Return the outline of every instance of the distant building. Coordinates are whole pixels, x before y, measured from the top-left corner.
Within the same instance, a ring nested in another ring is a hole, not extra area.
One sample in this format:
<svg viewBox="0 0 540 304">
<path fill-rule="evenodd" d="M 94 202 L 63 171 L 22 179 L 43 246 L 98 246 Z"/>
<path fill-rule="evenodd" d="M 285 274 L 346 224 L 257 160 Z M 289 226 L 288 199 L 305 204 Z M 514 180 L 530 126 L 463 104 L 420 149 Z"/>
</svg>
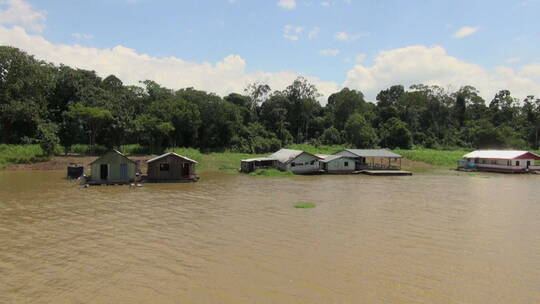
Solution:
<svg viewBox="0 0 540 304">
<path fill-rule="evenodd" d="M 534 153 L 526 151 L 504 150 L 479 150 L 467 154 L 463 156 L 464 159 L 458 163 L 458 169 L 465 169 L 482 171 L 501 172 L 523 173 L 530 172 L 540 172 L 540 166 L 535 166 L 535 160 L 539 160 L 540 156 Z"/>
<path fill-rule="evenodd" d="M 325 173 L 336 174 L 352 173 L 357 171 L 356 166 L 356 162 L 355 158 L 347 156 L 339 155 L 316 155 L 323 158 L 320 162 L 320 167 Z"/>
<path fill-rule="evenodd" d="M 245 173 L 249 173 L 259 169 L 277 169 L 283 171 L 291 171 L 296 174 L 310 174 L 319 173 L 320 169 L 320 162 L 321 158 L 310 153 L 298 150 L 286 149 L 280 149 L 280 150 L 267 157 L 242 160 L 241 163 L 241 171 Z"/>
<path fill-rule="evenodd" d="M 320 172 L 320 162 L 321 158 L 317 156 L 307 152 L 298 150 L 286 149 L 281 149 L 268 157 L 271 159 L 276 159 L 278 162 L 278 169 L 285 171 L 289 170 L 296 174 L 314 174 Z"/>
<path fill-rule="evenodd" d="M 91 168 L 91 176 L 87 179 L 87 183 L 92 184 L 123 184 L 130 183 L 135 181 L 136 163 L 125 156 L 117 150 L 111 150 L 100 157 L 90 164 Z"/>
<path fill-rule="evenodd" d="M 241 160 L 241 169 L 240 167 L 241 172 L 245 173 L 249 173 L 254 171 L 258 169 L 278 169 L 279 165 L 279 163 L 277 159 L 267 158 L 262 157 L 264 158 L 256 158 Z"/>
<path fill-rule="evenodd" d="M 333 154 L 334 155 L 342 156 L 350 159 L 354 159 L 354 171 L 365 170 L 401 170 L 401 162 L 402 156 L 400 155 L 384 149 L 346 149 Z M 341 162 L 345 163 L 345 160 L 341 160 Z"/>
<path fill-rule="evenodd" d="M 192 182 L 198 180 L 195 170 L 196 161 L 173 152 L 170 152 L 154 158 L 147 161 L 148 167 L 146 180 L 150 182 Z"/>
</svg>

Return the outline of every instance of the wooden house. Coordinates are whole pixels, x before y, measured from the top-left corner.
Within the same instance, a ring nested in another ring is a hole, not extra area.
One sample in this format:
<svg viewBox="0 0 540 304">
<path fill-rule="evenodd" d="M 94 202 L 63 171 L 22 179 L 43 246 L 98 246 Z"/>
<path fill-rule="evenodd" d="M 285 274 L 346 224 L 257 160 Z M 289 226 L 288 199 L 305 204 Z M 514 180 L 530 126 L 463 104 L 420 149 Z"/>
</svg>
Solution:
<svg viewBox="0 0 540 304">
<path fill-rule="evenodd" d="M 173 152 L 170 152 L 154 158 L 147 161 L 148 168 L 146 180 L 150 182 L 194 182 L 198 180 L 195 170 L 196 161 Z"/>
<path fill-rule="evenodd" d="M 385 149 L 346 149 L 333 154 L 346 157 L 354 160 L 355 162 L 354 166 L 356 171 L 365 170 L 401 170 L 401 162 L 402 156 L 398 154 L 392 152 Z"/>
<path fill-rule="evenodd" d="M 515 173 L 540 172 L 540 166 L 535 166 L 535 160 L 540 160 L 540 156 L 534 153 L 526 151 L 504 150 L 480 150 L 478 151 L 474 151 L 463 156 L 463 160 L 458 163 L 458 169 L 462 169 L 478 171 L 504 172 Z"/>
<path fill-rule="evenodd" d="M 356 162 L 355 158 L 347 156 L 339 155 L 317 155 L 323 158 L 320 162 L 320 168 L 324 173 L 333 174 L 350 174 L 357 171 L 356 166 Z"/>
<path fill-rule="evenodd" d="M 267 158 L 251 158 L 253 159 L 249 159 L 241 160 L 241 166 L 240 171 L 244 173 L 249 173 L 254 171 L 258 169 L 276 169 L 279 167 L 279 163 L 277 159 Z"/>
<path fill-rule="evenodd" d="M 287 149 L 282 149 L 269 156 L 270 159 L 274 159 L 278 161 L 277 165 L 279 170 L 286 171 L 290 171 L 296 174 L 313 174 L 320 173 L 320 162 L 321 158 L 317 156 L 310 153 L 304 151 Z"/>
<path fill-rule="evenodd" d="M 136 163 L 125 156 L 117 150 L 111 150 L 100 157 L 90 164 L 91 170 L 91 175 L 85 180 L 89 184 L 127 184 L 135 181 L 136 173 Z"/>
</svg>

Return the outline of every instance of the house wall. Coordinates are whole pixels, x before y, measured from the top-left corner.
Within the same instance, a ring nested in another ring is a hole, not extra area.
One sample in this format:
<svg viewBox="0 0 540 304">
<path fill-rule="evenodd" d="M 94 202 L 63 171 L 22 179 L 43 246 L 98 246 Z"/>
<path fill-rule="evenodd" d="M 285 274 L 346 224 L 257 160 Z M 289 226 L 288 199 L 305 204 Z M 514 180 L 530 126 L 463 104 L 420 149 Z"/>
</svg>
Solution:
<svg viewBox="0 0 540 304">
<path fill-rule="evenodd" d="M 325 169 L 329 172 L 351 172 L 355 171 L 355 161 L 354 159 L 344 158 L 340 158 L 331 161 L 327 163 L 327 169 Z"/>
<path fill-rule="evenodd" d="M 306 153 L 302 153 L 291 162 L 286 165 L 286 169 L 291 171 L 294 173 L 299 174 L 314 173 L 319 171 L 320 169 L 319 159 L 313 156 Z"/>
<path fill-rule="evenodd" d="M 169 155 L 167 156 L 147 164 L 148 166 L 147 174 L 149 180 L 178 180 L 185 179 L 195 174 L 195 164 L 173 155 Z M 169 171 L 160 171 L 160 164 L 169 164 Z M 187 172 L 182 169 L 184 164 L 188 164 Z"/>
<path fill-rule="evenodd" d="M 530 166 L 534 166 L 535 162 L 533 159 L 525 159 L 513 160 L 491 159 L 467 159 L 468 162 L 476 163 L 478 165 L 489 165 L 510 166 L 516 166 L 522 168 L 527 168 L 527 164 L 528 160 L 530 162 Z"/>
<path fill-rule="evenodd" d="M 109 152 L 97 159 L 91 166 L 91 174 L 90 181 L 101 181 L 101 164 L 108 164 L 108 176 L 107 180 L 112 181 L 126 181 L 126 182 L 135 180 L 135 172 L 136 168 L 135 164 L 124 157 L 114 152 Z M 126 179 L 121 178 L 121 174 L 120 169 L 121 164 L 127 164 L 127 174 L 128 178 Z"/>
</svg>

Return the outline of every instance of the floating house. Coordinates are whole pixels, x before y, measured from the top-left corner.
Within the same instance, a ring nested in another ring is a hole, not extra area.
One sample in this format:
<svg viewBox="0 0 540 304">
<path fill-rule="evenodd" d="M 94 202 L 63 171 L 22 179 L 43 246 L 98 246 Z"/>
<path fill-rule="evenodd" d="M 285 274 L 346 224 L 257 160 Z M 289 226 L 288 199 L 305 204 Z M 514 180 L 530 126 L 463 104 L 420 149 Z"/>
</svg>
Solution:
<svg viewBox="0 0 540 304">
<path fill-rule="evenodd" d="M 90 164 L 91 170 L 91 175 L 85 180 L 89 184 L 127 184 L 135 181 L 136 171 L 136 163 L 125 156 L 120 152 L 116 150 L 111 150 L 100 157 Z"/>
<path fill-rule="evenodd" d="M 356 168 L 356 161 L 354 157 L 345 156 L 341 155 L 316 155 L 322 158 L 320 161 L 320 166 L 321 170 L 325 173 L 334 174 L 350 174 L 358 171 Z"/>
<path fill-rule="evenodd" d="M 279 166 L 279 161 L 276 159 L 271 158 L 267 157 L 269 158 L 256 158 L 241 160 L 241 169 L 240 167 L 241 172 L 245 173 L 249 173 L 254 171 L 258 169 L 277 169 Z"/>
<path fill-rule="evenodd" d="M 401 162 L 402 156 L 385 149 L 346 149 L 333 154 L 333 155 L 342 156 L 346 158 L 352 159 L 355 161 L 354 166 L 354 171 L 369 170 L 401 170 Z M 345 163 L 346 159 L 342 159 L 341 162 Z"/>
<path fill-rule="evenodd" d="M 242 160 L 241 163 L 241 172 L 248 173 L 252 172 L 258 169 L 277 169 L 283 171 L 291 171 L 296 174 L 314 174 L 320 172 L 320 166 L 319 162 L 322 158 L 304 151 L 288 149 L 282 149 L 264 158 L 257 158 Z"/>
<path fill-rule="evenodd" d="M 286 149 L 281 149 L 268 157 L 271 159 L 274 159 L 278 161 L 277 165 L 279 170 L 285 171 L 289 170 L 296 174 L 313 174 L 320 173 L 320 163 L 319 163 L 322 158 L 307 152 L 298 150 Z"/>
<path fill-rule="evenodd" d="M 504 150 L 477 150 L 463 156 L 463 160 L 458 162 L 458 169 L 465 170 L 517 173 L 540 172 L 540 166 L 535 166 L 535 160 L 540 160 L 540 156 L 534 153 L 526 151 Z"/>
<path fill-rule="evenodd" d="M 195 172 L 196 161 L 184 156 L 171 152 L 170 152 L 154 158 L 147 161 L 148 168 L 147 173 L 146 181 L 151 182 L 195 182 L 199 180 Z"/>
</svg>

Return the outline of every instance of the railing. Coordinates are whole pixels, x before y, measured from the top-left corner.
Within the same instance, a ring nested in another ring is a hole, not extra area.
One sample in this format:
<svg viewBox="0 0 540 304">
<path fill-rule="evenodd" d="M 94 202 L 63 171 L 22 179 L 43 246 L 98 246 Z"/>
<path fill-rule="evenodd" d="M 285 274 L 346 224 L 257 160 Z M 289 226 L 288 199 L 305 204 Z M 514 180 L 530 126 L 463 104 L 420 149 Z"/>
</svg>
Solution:
<svg viewBox="0 0 540 304">
<path fill-rule="evenodd" d="M 356 168 L 360 170 L 398 170 L 402 169 L 398 166 L 392 165 L 371 164 L 373 165 L 358 165 Z"/>
</svg>

